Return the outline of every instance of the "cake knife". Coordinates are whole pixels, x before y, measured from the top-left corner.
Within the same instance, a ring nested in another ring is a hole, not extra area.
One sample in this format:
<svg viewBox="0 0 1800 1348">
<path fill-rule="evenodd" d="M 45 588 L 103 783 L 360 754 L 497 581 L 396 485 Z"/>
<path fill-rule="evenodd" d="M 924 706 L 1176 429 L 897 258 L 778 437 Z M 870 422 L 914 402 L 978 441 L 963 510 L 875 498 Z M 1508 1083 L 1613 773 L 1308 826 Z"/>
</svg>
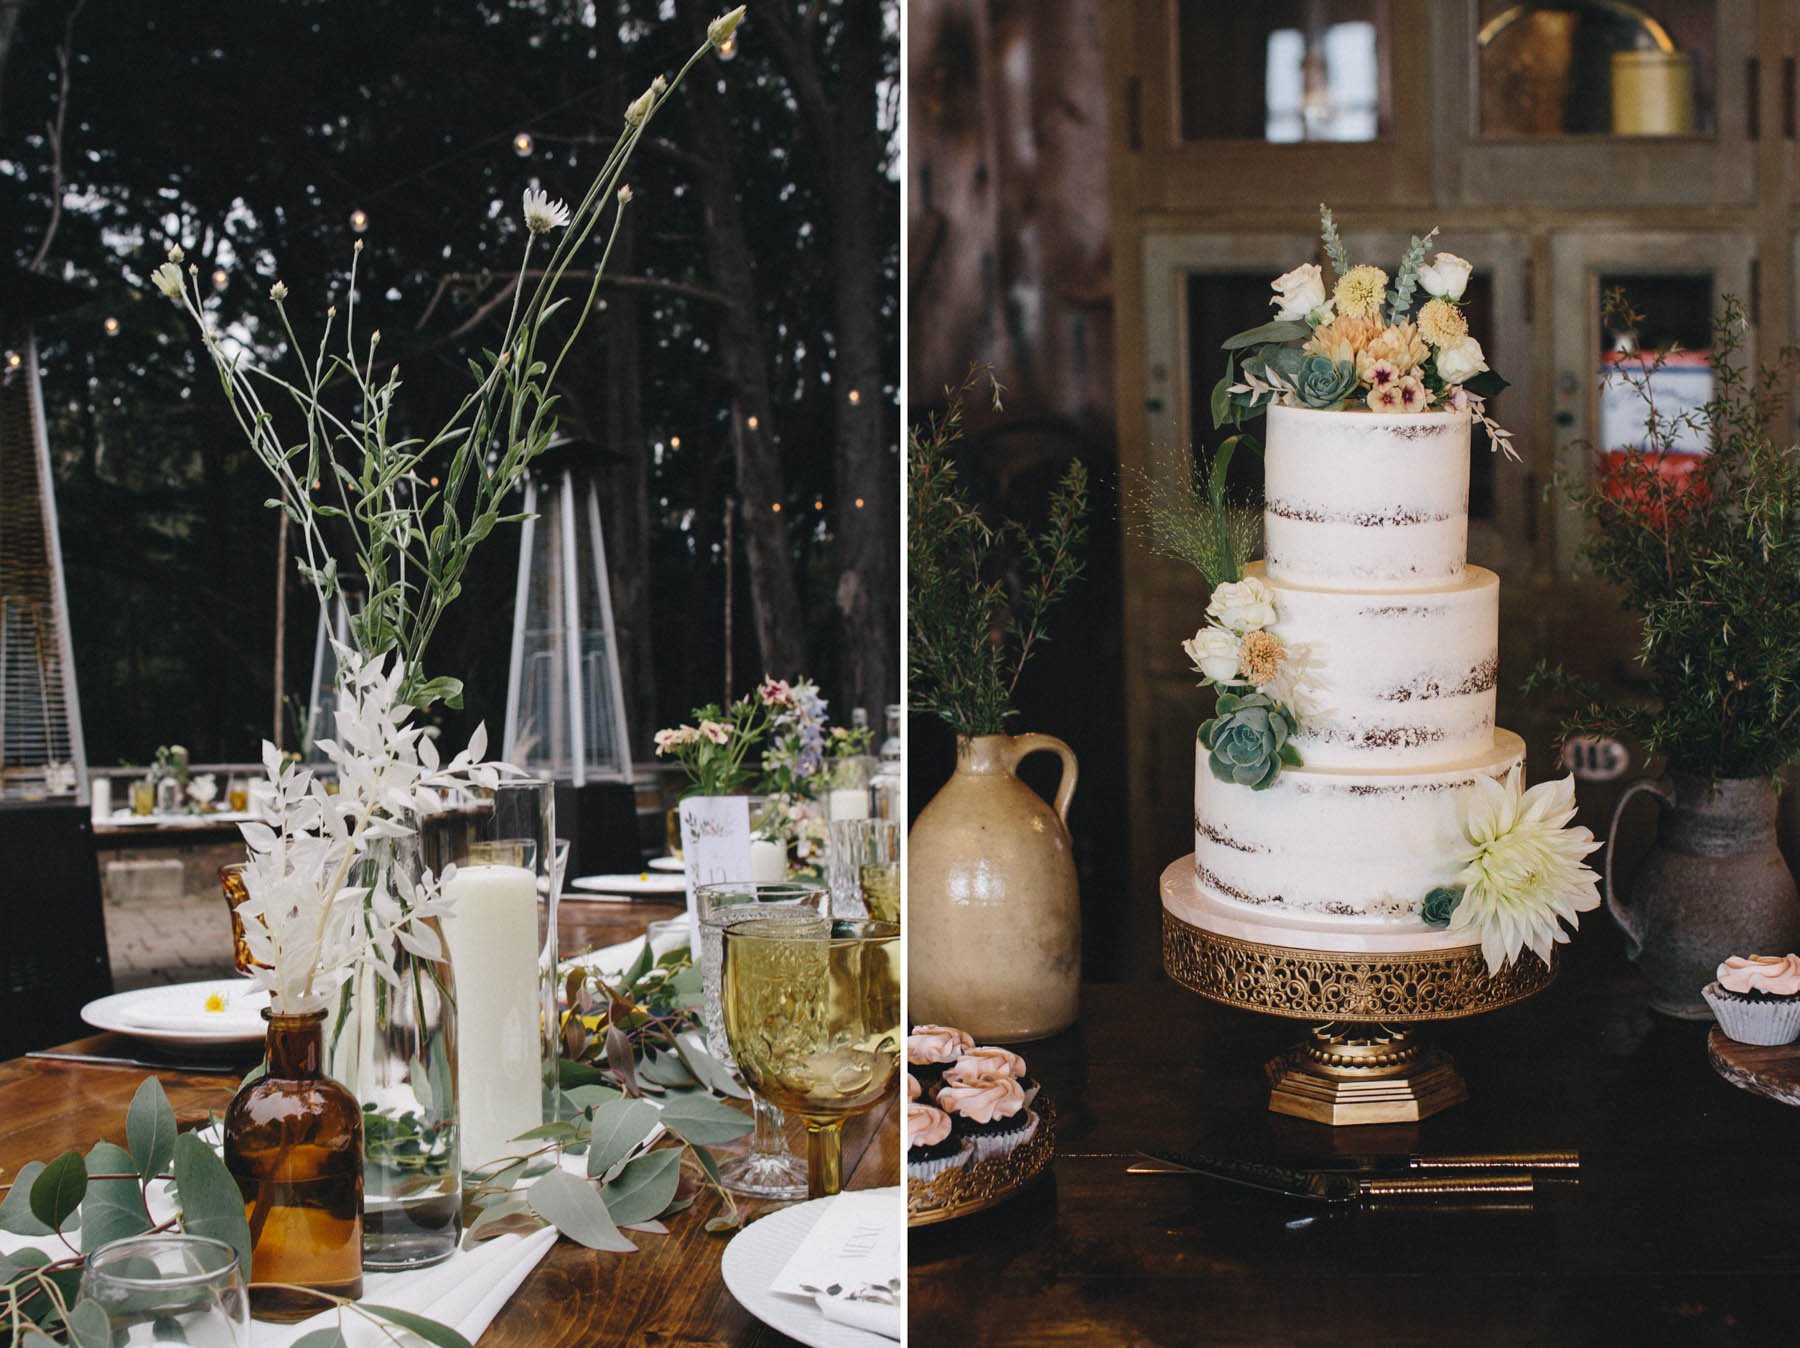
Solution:
<svg viewBox="0 0 1800 1348">
<path fill-rule="evenodd" d="M 1196 1173 L 1284 1196 L 1329 1204 L 1351 1203 L 1367 1199 L 1380 1199 L 1498 1194 L 1527 1195 L 1534 1191 L 1534 1177 L 1526 1170 L 1462 1169 L 1439 1173 L 1370 1174 L 1344 1170 L 1304 1169 L 1196 1154 L 1145 1151 L 1130 1168 L 1130 1173 Z"/>
</svg>

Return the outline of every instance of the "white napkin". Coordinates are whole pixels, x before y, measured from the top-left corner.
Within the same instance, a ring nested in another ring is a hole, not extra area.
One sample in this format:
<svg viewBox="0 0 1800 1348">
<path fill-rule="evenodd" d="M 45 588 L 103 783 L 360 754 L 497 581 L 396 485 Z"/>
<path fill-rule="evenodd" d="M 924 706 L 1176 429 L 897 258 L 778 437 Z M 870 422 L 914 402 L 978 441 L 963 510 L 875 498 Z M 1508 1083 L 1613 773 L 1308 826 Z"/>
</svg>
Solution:
<svg viewBox="0 0 1800 1348">
<path fill-rule="evenodd" d="M 421 1314 L 453 1328 L 471 1343 L 477 1343 L 498 1313 L 554 1245 L 558 1233 L 548 1228 L 528 1234 L 507 1234 L 482 1243 L 467 1251 L 459 1249 L 449 1260 L 434 1267 L 410 1272 L 366 1275 L 363 1301 Z M 258 1321 L 253 1328 L 253 1348 L 287 1348 L 308 1333 L 339 1324 L 338 1311 L 331 1310 L 294 1325 L 279 1325 Z M 364 1316 L 346 1311 L 342 1316 L 343 1333 L 351 1348 L 373 1348 L 393 1342 Z M 411 1335 L 397 1331 L 404 1342 L 418 1342 Z"/>
<path fill-rule="evenodd" d="M 904 1279 L 903 1228 L 895 1189 L 843 1192 L 828 1202 L 816 1223 L 773 1281 L 771 1292 L 813 1301 L 825 1318 L 899 1341 L 904 1322 L 901 1306 L 856 1298 L 855 1293 L 867 1286 L 885 1287 L 891 1280 Z M 837 1296 L 824 1289 L 839 1288 Z"/>
<path fill-rule="evenodd" d="M 618 979 L 631 967 L 643 945 L 643 936 L 615 945 L 591 951 L 561 962 L 559 968 L 565 971 L 578 966 L 610 979 Z M 689 946 L 689 933 L 684 929 L 672 929 L 650 937 L 653 959 L 659 959 L 670 951 Z"/>
</svg>

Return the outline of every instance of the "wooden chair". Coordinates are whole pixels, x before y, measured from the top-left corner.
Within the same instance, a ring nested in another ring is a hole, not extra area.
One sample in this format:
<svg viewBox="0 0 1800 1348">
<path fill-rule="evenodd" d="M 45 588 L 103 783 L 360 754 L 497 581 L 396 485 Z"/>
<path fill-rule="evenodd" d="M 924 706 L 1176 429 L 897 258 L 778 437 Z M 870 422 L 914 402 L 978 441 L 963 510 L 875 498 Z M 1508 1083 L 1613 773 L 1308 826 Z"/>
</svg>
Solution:
<svg viewBox="0 0 1800 1348">
<path fill-rule="evenodd" d="M 113 991 L 94 838 L 88 807 L 70 802 L 0 804 L 0 1060 L 80 1036 L 86 1031 L 78 1013 L 85 1003 Z"/>
</svg>

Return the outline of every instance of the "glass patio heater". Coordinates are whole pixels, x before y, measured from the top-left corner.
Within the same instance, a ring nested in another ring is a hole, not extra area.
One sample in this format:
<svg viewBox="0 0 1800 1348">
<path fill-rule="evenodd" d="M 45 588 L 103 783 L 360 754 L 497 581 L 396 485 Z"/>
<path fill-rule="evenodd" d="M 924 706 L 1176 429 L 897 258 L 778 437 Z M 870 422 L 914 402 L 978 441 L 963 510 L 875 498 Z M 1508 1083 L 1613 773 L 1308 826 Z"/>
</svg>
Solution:
<svg viewBox="0 0 1800 1348">
<path fill-rule="evenodd" d="M 590 442 L 564 438 L 550 446 L 527 477 L 514 617 L 503 753 L 505 761 L 577 790 L 595 782 L 628 783 L 632 768 L 597 484 L 591 468 L 601 451 Z"/>
<path fill-rule="evenodd" d="M 33 325 L 36 319 L 84 301 L 85 296 L 72 286 L 23 270 L 0 271 L 0 801 L 53 800 L 88 801 L 88 778 L 71 645 L 69 617 Z"/>
</svg>

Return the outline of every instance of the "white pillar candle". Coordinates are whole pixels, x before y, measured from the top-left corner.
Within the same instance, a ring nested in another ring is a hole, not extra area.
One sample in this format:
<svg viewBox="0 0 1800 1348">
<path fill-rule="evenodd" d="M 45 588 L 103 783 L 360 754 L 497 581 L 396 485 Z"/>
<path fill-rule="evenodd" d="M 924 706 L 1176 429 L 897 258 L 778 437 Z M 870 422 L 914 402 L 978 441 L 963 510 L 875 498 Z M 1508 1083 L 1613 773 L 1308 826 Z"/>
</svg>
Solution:
<svg viewBox="0 0 1800 1348">
<path fill-rule="evenodd" d="M 443 925 L 451 956 L 457 999 L 457 1053 L 461 1155 L 465 1169 L 478 1168 L 522 1148 L 511 1141 L 543 1121 L 538 992 L 537 889 L 533 870 L 508 864 L 459 866 L 444 890 L 453 910 Z"/>
<path fill-rule="evenodd" d="M 869 790 L 863 786 L 834 788 L 829 791 L 827 799 L 828 817 L 832 820 L 847 820 L 864 819 L 870 817 Z"/>
<path fill-rule="evenodd" d="M 750 879 L 756 883 L 779 883 L 787 880 L 787 851 L 785 843 L 762 839 L 752 839 L 750 846 Z"/>
</svg>

